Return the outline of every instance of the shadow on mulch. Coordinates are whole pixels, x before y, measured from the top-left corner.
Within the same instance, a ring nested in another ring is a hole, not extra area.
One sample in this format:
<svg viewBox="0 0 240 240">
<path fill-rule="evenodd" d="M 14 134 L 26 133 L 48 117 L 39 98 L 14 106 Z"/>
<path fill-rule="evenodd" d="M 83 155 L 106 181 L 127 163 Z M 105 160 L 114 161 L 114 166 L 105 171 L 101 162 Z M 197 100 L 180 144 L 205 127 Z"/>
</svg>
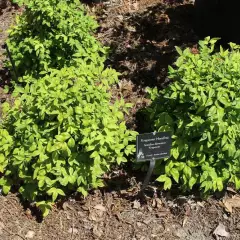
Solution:
<svg viewBox="0 0 240 240">
<path fill-rule="evenodd" d="M 34 217 L 38 223 L 44 222 L 43 221 L 43 217 L 41 212 L 39 208 L 36 207 L 36 205 L 32 205 L 29 201 L 24 200 L 19 194 L 18 196 L 20 200 L 20 202 L 23 208 L 26 215 L 30 218 L 30 217 Z"/>
<path fill-rule="evenodd" d="M 110 175 L 106 178 L 104 178 L 105 186 L 102 190 L 104 192 L 110 192 L 108 193 L 117 192 L 121 196 L 127 198 L 128 200 L 132 200 L 137 198 L 141 198 L 141 194 L 138 193 L 141 191 L 142 182 L 143 183 L 146 175 L 149 163 L 148 162 L 140 164 L 137 166 L 135 162 L 129 162 L 125 164 L 124 168 L 116 169 L 112 171 Z M 202 199 L 203 197 L 200 192 L 198 187 L 192 190 L 187 191 L 180 188 L 178 184 L 173 184 L 171 190 L 163 191 L 163 184 L 154 180 L 159 176 L 153 173 L 151 177 L 149 182 L 149 186 L 142 191 L 146 196 L 151 197 L 155 194 L 163 196 L 170 200 L 177 198 L 180 196 L 184 196 L 186 197 L 191 195 L 194 199 Z M 214 197 L 218 198 L 222 197 L 221 193 L 217 193 Z M 129 191 L 128 193 L 126 192 L 127 188 Z"/>
<path fill-rule="evenodd" d="M 127 77 L 134 83 L 139 86 L 144 87 L 148 86 L 152 87 L 156 86 L 162 88 L 166 86 L 169 82 L 167 78 L 167 73 L 168 65 L 173 65 L 176 59 L 177 55 L 175 50 L 175 46 L 179 46 L 184 48 L 189 47 L 193 47 L 198 43 L 198 38 L 194 32 L 193 28 L 194 18 L 194 8 L 192 4 L 179 5 L 175 4 L 171 5 L 159 4 L 157 6 L 151 7 L 142 13 L 131 14 L 120 26 L 114 28 L 114 32 L 111 37 L 115 40 L 111 42 L 111 48 L 113 50 L 110 56 L 110 65 L 118 71 L 122 73 L 122 78 Z"/>
<path fill-rule="evenodd" d="M 0 68 L 0 87 L 3 88 L 6 86 L 11 86 L 11 77 L 12 79 L 10 71 L 6 68 L 2 68 L 1 70 Z"/>
</svg>

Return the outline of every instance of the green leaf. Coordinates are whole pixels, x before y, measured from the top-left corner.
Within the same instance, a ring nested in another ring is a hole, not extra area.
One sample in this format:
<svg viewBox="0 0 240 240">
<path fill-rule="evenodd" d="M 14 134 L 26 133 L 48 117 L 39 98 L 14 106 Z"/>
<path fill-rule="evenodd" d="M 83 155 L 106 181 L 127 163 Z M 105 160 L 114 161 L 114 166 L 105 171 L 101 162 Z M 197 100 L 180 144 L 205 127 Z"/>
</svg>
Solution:
<svg viewBox="0 0 240 240">
<path fill-rule="evenodd" d="M 191 178 L 192 174 L 192 169 L 188 166 L 186 164 L 183 170 L 183 171 L 187 178 Z"/>
<path fill-rule="evenodd" d="M 61 135 L 56 135 L 55 137 L 59 142 L 63 142 L 70 138 L 72 136 L 68 133 L 66 132 L 62 132 L 64 133 L 61 133 Z"/>
<path fill-rule="evenodd" d="M 0 154 L 0 163 L 4 163 L 5 161 L 5 156 L 2 154 Z"/>
<path fill-rule="evenodd" d="M 7 195 L 9 192 L 11 188 L 11 186 L 9 185 L 5 185 L 2 187 L 2 191 L 4 195 Z"/>
<path fill-rule="evenodd" d="M 43 217 L 46 217 L 49 213 L 52 207 L 50 202 L 40 201 L 42 202 L 38 202 L 37 201 L 36 206 L 42 211 Z"/>
<path fill-rule="evenodd" d="M 236 176 L 235 175 L 234 180 L 235 186 L 237 190 L 240 189 L 240 179 Z"/>
<path fill-rule="evenodd" d="M 179 172 L 176 168 L 172 168 L 170 171 L 171 174 L 174 179 L 178 184 L 179 181 Z"/>
<path fill-rule="evenodd" d="M 200 178 L 200 183 L 204 182 L 208 177 L 209 175 L 210 174 L 206 171 L 204 171 Z"/>
<path fill-rule="evenodd" d="M 171 189 L 172 183 L 171 179 L 168 177 L 167 177 L 164 184 L 164 190 Z"/>
<path fill-rule="evenodd" d="M 43 179 L 38 182 L 38 187 L 41 188 L 44 186 L 45 182 Z"/>
<path fill-rule="evenodd" d="M 222 148 L 227 142 L 228 138 L 227 135 L 224 135 L 222 138 L 221 143 Z"/>
<path fill-rule="evenodd" d="M 62 186 L 67 186 L 68 182 L 68 177 L 64 177 L 63 179 L 62 177 L 59 181 Z"/>
<path fill-rule="evenodd" d="M 59 189 L 57 189 L 57 193 L 62 196 L 65 196 L 65 192 L 64 194 L 63 190 Z"/>
<path fill-rule="evenodd" d="M 96 151 L 94 151 L 90 156 L 91 158 L 95 158 L 99 157 L 99 153 Z"/>
<path fill-rule="evenodd" d="M 86 190 L 82 187 L 78 187 L 77 191 L 83 194 L 83 195 L 85 198 L 88 194 Z"/>
<path fill-rule="evenodd" d="M 217 187 L 219 191 L 222 191 L 223 189 L 223 183 L 221 178 L 217 178 L 217 182 L 215 183 L 217 183 Z"/>
<path fill-rule="evenodd" d="M 75 140 L 72 138 L 71 137 L 68 141 L 68 145 L 70 148 L 74 148 L 75 146 Z"/>
<path fill-rule="evenodd" d="M 176 51 L 177 51 L 180 56 L 183 54 L 182 50 L 177 46 L 175 46 Z"/>
<path fill-rule="evenodd" d="M 52 195 L 52 201 L 55 202 L 58 196 L 58 193 L 57 192 L 53 192 Z"/>
<path fill-rule="evenodd" d="M 193 177 L 192 176 L 189 180 L 189 188 L 192 189 L 193 185 L 195 185 L 197 181 L 197 178 Z"/>
<path fill-rule="evenodd" d="M 156 181 L 163 182 L 165 182 L 167 177 L 166 175 L 162 175 L 156 179 Z"/>
<path fill-rule="evenodd" d="M 119 165 L 123 162 L 127 162 L 127 159 L 121 156 L 122 157 L 117 157 L 117 164 Z"/>
<path fill-rule="evenodd" d="M 179 155 L 179 151 L 178 148 L 172 148 L 172 154 L 175 159 L 178 159 Z"/>
</svg>

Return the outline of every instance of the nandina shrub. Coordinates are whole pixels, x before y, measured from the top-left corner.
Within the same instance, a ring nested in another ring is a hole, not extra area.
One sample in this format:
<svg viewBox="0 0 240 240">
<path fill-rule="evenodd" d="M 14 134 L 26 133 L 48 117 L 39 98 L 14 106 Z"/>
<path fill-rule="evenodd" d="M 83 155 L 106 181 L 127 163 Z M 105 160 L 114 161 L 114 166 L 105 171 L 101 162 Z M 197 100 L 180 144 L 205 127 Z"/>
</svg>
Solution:
<svg viewBox="0 0 240 240">
<path fill-rule="evenodd" d="M 158 168 L 156 170 L 160 175 L 157 180 L 164 183 L 164 189 L 170 189 L 174 180 L 176 182 L 186 190 L 191 189 L 194 185 L 198 186 L 206 193 L 214 191 L 221 191 L 228 182 L 233 182 L 238 190 L 240 186 L 240 91 L 240 46 L 230 43 L 230 50 L 225 50 L 216 51 L 215 46 L 217 39 L 206 38 L 205 40 L 199 42 L 199 54 L 194 54 L 188 48 L 183 51 L 177 47 L 179 55 L 174 68 L 169 67 L 169 77 L 174 82 L 165 89 L 160 91 L 156 89 L 149 90 L 153 102 L 146 112 L 152 124 L 152 130 L 161 131 L 171 131 L 173 141 L 171 155 L 169 159 L 160 160 Z"/>
<path fill-rule="evenodd" d="M 0 180 L 4 193 L 7 194 L 12 185 L 19 185 L 22 196 L 27 200 L 35 202 L 43 212 L 44 217 L 48 214 L 51 205 L 59 197 L 77 191 L 85 195 L 89 189 L 103 186 L 102 175 L 110 169 L 112 165 L 119 164 L 127 161 L 126 156 L 134 152 L 136 146 L 132 145 L 137 133 L 126 129 L 123 112 L 127 112 L 129 105 L 124 103 L 123 98 L 113 102 L 109 89 L 111 83 L 116 82 L 118 73 L 111 69 L 96 68 L 93 64 L 89 65 L 84 63 L 78 68 L 72 67 L 59 70 L 52 70 L 51 74 L 37 80 L 27 76 L 25 80 L 27 84 L 24 88 L 16 87 L 15 94 L 21 94 L 16 99 L 13 107 L 8 110 L 5 104 L 5 113 L 0 128 L 0 171 L 3 176 Z"/>
<path fill-rule="evenodd" d="M 85 9 L 79 0 L 29 0 L 24 1 L 25 9 L 21 15 L 17 17 L 16 25 L 9 30 L 9 37 L 7 43 L 13 59 L 15 63 L 18 77 L 35 74 L 35 77 L 46 74 L 50 68 L 59 69 L 63 67 L 77 65 L 79 60 L 83 60 L 88 63 L 93 63 L 98 64 L 104 61 L 106 57 L 107 48 L 103 47 L 93 34 L 98 26 L 97 22 L 91 16 L 87 15 Z M 17 0 L 16 2 L 20 3 L 23 1 Z"/>
</svg>

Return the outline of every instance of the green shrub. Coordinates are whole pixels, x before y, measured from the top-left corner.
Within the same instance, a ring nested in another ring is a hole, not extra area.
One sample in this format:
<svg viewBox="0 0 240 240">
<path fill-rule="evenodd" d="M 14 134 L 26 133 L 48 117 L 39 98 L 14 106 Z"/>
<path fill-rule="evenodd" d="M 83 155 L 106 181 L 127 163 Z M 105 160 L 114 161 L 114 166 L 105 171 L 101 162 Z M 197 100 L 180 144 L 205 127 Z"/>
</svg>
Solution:
<svg viewBox="0 0 240 240">
<path fill-rule="evenodd" d="M 159 92 L 155 89 L 150 90 L 151 97 L 153 101 L 151 106 L 146 111 L 152 124 L 152 130 L 161 131 L 169 131 L 173 133 L 172 156 L 168 159 L 160 160 L 157 171 L 160 175 L 157 180 L 164 183 L 164 189 L 171 189 L 173 179 L 186 190 L 191 189 L 194 185 L 198 186 L 206 193 L 219 190 L 220 192 L 228 182 L 233 182 L 238 190 L 240 186 L 240 144 L 240 51 L 239 53 L 240 46 L 230 43 L 231 49 L 224 51 L 221 47 L 219 52 L 215 52 L 215 44 L 217 39 L 206 38 L 205 40 L 199 42 L 200 47 L 199 54 L 193 54 L 190 49 L 186 49 L 182 52 L 178 47 L 177 50 L 180 55 L 176 62 L 176 68 L 169 67 L 169 77 L 174 82 L 165 89 Z"/>
<path fill-rule="evenodd" d="M 111 69 L 103 70 L 103 66 L 97 68 L 93 65 L 82 64 L 79 68 L 72 67 L 59 70 L 52 70 L 50 74 L 36 81 L 32 78 L 25 79 L 27 84 L 24 88 L 16 87 L 15 92 L 21 95 L 16 99 L 14 107 L 6 111 L 0 132 L 0 170 L 3 174 L 0 183 L 3 187 L 3 191 L 6 195 L 12 185 L 20 185 L 20 192 L 24 198 L 30 201 L 36 201 L 45 217 L 48 213 L 51 205 L 59 196 L 63 196 L 77 190 L 86 196 L 88 189 L 103 186 L 102 175 L 109 170 L 112 165 L 127 161 L 125 157 L 135 151 L 135 146 L 130 144 L 136 138 L 136 133 L 127 129 L 124 120 L 124 114 L 130 106 L 121 99 L 113 103 L 109 89 L 109 83 L 116 82 L 118 73 Z"/>
<path fill-rule="evenodd" d="M 86 14 L 83 7 L 78 0 L 29 0 L 25 1 L 26 7 L 25 11 L 17 19 L 16 26 L 12 27 L 7 42 L 9 48 L 16 66 L 17 72 L 19 77 L 30 74 L 35 74 L 35 77 L 45 74 L 50 68 L 59 69 L 63 67 L 77 65 L 79 61 L 83 60 L 88 63 L 92 62 L 98 64 L 104 62 L 106 55 L 106 48 L 102 47 L 92 34 L 98 26 L 97 22 L 91 17 Z"/>
</svg>

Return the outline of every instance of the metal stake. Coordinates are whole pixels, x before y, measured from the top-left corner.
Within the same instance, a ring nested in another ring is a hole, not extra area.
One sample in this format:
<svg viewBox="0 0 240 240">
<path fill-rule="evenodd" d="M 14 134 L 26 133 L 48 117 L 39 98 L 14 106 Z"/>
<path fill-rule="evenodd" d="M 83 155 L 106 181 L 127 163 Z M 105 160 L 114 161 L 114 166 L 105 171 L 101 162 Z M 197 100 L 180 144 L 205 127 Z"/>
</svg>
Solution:
<svg viewBox="0 0 240 240">
<path fill-rule="evenodd" d="M 150 163 L 148 171 L 146 176 L 144 180 L 144 182 L 142 186 L 141 191 L 145 189 L 149 183 L 153 170 L 155 166 L 156 161 L 154 160 L 156 159 L 154 159 L 150 161 Z"/>
</svg>

